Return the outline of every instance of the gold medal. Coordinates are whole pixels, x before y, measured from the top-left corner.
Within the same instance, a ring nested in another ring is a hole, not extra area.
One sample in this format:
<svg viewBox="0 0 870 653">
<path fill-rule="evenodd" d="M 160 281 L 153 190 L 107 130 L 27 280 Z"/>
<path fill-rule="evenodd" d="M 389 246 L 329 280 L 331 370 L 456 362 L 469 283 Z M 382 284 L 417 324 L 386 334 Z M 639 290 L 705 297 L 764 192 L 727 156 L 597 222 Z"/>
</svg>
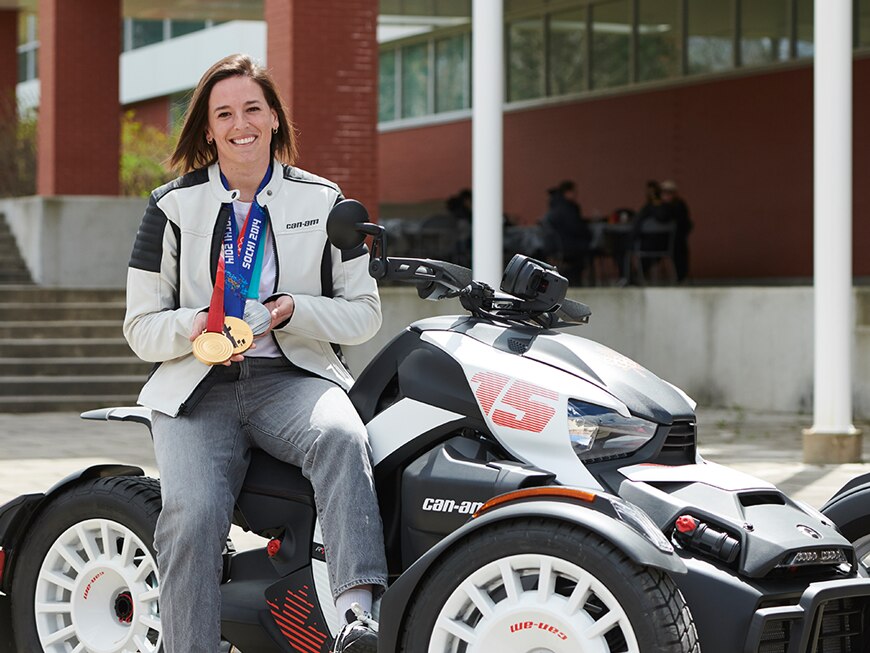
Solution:
<svg viewBox="0 0 870 653">
<path fill-rule="evenodd" d="M 227 337 L 221 333 L 209 332 L 203 332 L 194 340 L 193 347 L 193 352 L 196 358 L 203 363 L 209 365 L 215 365 L 224 363 L 233 355 L 234 349 L 233 345 Z"/>
<path fill-rule="evenodd" d="M 242 353 L 249 349 L 253 341 L 254 336 L 251 328 L 246 322 L 239 318 L 235 317 L 225 317 L 223 334 L 229 342 L 232 347 L 232 354 L 237 355 Z"/>
</svg>

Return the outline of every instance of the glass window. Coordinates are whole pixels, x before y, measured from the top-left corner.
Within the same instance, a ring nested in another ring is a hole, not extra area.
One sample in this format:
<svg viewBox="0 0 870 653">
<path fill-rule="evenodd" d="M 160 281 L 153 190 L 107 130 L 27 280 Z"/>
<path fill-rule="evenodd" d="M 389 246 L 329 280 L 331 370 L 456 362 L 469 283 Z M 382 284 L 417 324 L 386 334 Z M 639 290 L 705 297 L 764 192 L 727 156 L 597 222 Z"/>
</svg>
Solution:
<svg viewBox="0 0 870 653">
<path fill-rule="evenodd" d="M 428 42 L 402 48 L 401 63 L 402 117 L 413 117 L 425 115 L 429 112 L 428 93 L 429 63 L 428 50 Z"/>
<path fill-rule="evenodd" d="M 555 13 L 550 16 L 549 27 L 549 86 L 551 95 L 561 95 L 580 92 L 586 89 L 586 76 L 585 65 L 587 36 L 586 13 L 583 9 Z"/>
<path fill-rule="evenodd" d="M 749 2 L 743 2 L 741 14 L 741 63 L 748 66 L 787 60 L 789 56 L 789 8 L 790 0 L 753 0 Z"/>
<path fill-rule="evenodd" d="M 17 56 L 18 70 L 18 82 L 24 82 L 29 80 L 28 59 L 29 51 L 25 51 L 23 52 L 18 52 Z"/>
<path fill-rule="evenodd" d="M 543 39 L 544 31 L 542 17 L 528 20 L 512 21 L 508 26 L 508 100 L 512 101 L 536 98 L 544 96 L 543 53 Z"/>
<path fill-rule="evenodd" d="M 177 20 L 172 20 L 170 23 L 170 37 L 174 38 L 205 29 L 206 25 L 204 20 L 197 21 Z"/>
<path fill-rule="evenodd" d="M 731 0 L 688 0 L 688 65 L 690 73 L 705 73 L 726 70 L 734 66 L 734 46 L 733 42 L 734 28 L 733 20 L 734 12 Z"/>
<path fill-rule="evenodd" d="M 468 107 L 468 72 L 469 58 L 466 52 L 466 34 L 460 34 L 455 36 L 436 41 L 435 46 L 435 111 L 439 112 L 463 109 Z"/>
<path fill-rule="evenodd" d="M 857 27 L 858 47 L 870 47 L 870 0 L 859 0 L 857 17 L 855 17 Z"/>
<path fill-rule="evenodd" d="M 157 20 L 134 19 L 131 21 L 132 37 L 132 48 L 138 48 L 163 41 L 164 20 Z"/>
<path fill-rule="evenodd" d="M 396 50 L 388 50 L 380 53 L 379 58 L 379 104 L 378 117 L 379 121 L 387 121 L 396 119 Z"/>
<path fill-rule="evenodd" d="M 681 71 L 680 44 L 681 40 L 680 17 L 682 4 L 680 0 L 640 0 L 638 18 L 637 62 L 639 81 L 662 79 L 678 76 Z"/>
<path fill-rule="evenodd" d="M 796 32 L 797 36 L 796 53 L 798 58 L 811 57 L 814 55 L 814 0 L 797 0 L 796 12 Z"/>
<path fill-rule="evenodd" d="M 631 39 L 631 21 L 630 4 L 628 0 L 618 0 L 592 6 L 592 85 L 595 89 L 627 84 L 629 80 L 629 63 Z"/>
</svg>

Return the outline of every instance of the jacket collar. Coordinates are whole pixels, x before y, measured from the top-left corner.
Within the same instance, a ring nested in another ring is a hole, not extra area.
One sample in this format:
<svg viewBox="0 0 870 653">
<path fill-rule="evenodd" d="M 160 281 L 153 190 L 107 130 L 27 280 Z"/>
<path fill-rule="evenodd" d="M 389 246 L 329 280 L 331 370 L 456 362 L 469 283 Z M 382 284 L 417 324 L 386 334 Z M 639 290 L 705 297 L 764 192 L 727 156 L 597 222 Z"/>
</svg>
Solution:
<svg viewBox="0 0 870 653">
<path fill-rule="evenodd" d="M 274 158 L 272 168 L 272 175 L 266 185 L 256 198 L 259 205 L 264 207 L 277 197 L 282 186 L 281 182 L 283 178 L 283 166 L 280 161 Z M 208 167 L 209 186 L 213 194 L 222 204 L 231 202 L 239 197 L 239 191 L 236 189 L 226 189 L 221 181 L 219 164 L 216 162 Z"/>
</svg>

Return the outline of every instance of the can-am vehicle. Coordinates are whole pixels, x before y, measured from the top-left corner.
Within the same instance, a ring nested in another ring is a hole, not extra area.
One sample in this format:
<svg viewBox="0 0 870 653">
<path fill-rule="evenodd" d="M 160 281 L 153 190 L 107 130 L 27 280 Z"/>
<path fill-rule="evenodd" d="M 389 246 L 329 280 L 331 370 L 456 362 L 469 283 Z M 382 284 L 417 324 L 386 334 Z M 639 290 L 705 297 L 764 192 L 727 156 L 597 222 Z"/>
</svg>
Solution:
<svg viewBox="0 0 870 653">
<path fill-rule="evenodd" d="M 517 254 L 507 265 L 499 292 L 473 279 L 468 269 L 435 260 L 387 257 L 385 235 L 359 204 L 347 199 L 331 212 L 326 230 L 333 246 L 350 250 L 373 236 L 369 271 L 375 278 L 413 282 L 424 299 L 458 298 L 468 315 L 420 320 L 402 331 L 369 364 L 348 393 L 369 431 L 391 580 L 379 606 L 379 650 L 385 653 L 852 653 L 870 651 L 870 582 L 851 545 L 822 514 L 785 496 L 770 484 L 701 459 L 696 448 L 695 404 L 685 393 L 613 350 L 557 329 L 589 320 L 589 308 L 565 298 L 567 281 L 551 266 Z M 101 464 L 68 477 L 43 494 L 23 495 L 0 508 L 1 589 L 10 596 L 16 641 L 20 652 L 153 652 L 161 649 L 160 578 L 153 547 L 153 532 L 160 505 L 159 483 L 134 467 Z M 324 561 L 330 545 L 320 537 L 311 487 L 298 469 L 255 451 L 235 510 L 235 524 L 270 539 L 267 546 L 237 553 L 228 545 L 224 562 L 222 637 L 244 653 L 273 652 L 324 653 L 329 651 L 338 624 Z M 84 418 L 150 422 L 143 408 L 115 408 L 88 412 Z"/>
</svg>

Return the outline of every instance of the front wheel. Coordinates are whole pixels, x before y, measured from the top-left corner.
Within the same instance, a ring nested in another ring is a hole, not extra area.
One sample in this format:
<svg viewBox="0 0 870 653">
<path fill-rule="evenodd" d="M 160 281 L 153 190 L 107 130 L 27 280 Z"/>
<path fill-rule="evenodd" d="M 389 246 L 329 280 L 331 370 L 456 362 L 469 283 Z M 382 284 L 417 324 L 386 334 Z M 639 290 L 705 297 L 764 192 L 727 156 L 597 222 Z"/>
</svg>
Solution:
<svg viewBox="0 0 870 653">
<path fill-rule="evenodd" d="M 470 536 L 433 569 L 416 595 L 404 625 L 401 651 L 409 653 L 700 653 L 692 617 L 679 590 L 664 572 L 636 565 L 609 542 L 574 525 L 532 518 L 496 524 Z"/>
<path fill-rule="evenodd" d="M 161 647 L 161 625 L 158 604 L 159 584 L 153 535 L 161 504 L 158 482 L 154 479 L 137 477 L 108 477 L 85 481 L 62 493 L 39 515 L 23 544 L 13 580 L 11 599 L 16 644 L 19 651 L 52 653 L 88 651 L 119 653 L 156 653 Z"/>
</svg>

